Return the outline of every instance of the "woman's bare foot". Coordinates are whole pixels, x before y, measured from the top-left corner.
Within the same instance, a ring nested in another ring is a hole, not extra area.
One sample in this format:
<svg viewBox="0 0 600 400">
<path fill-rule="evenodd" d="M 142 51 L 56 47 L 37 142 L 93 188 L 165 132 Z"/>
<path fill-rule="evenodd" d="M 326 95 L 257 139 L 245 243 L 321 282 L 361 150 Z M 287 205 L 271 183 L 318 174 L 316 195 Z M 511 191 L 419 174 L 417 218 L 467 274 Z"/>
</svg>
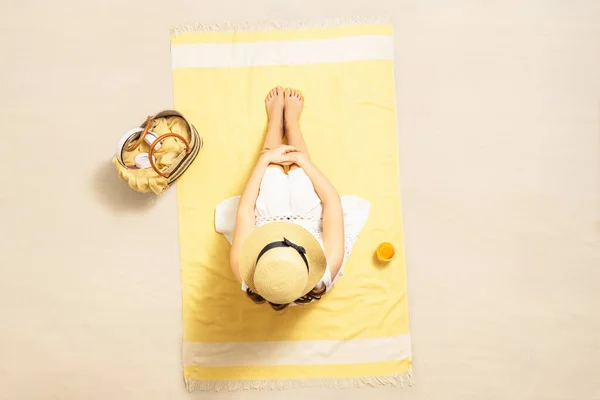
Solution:
<svg viewBox="0 0 600 400">
<path fill-rule="evenodd" d="M 279 130 L 283 135 L 283 122 L 284 100 L 284 90 L 281 86 L 277 86 L 270 91 L 267 95 L 265 99 L 265 106 L 268 118 L 268 131 L 275 130 Z"/>
<path fill-rule="evenodd" d="M 287 88 L 285 91 L 284 99 L 285 97 L 284 116 L 286 125 L 291 124 L 298 124 L 303 108 L 303 101 L 304 99 L 302 93 L 298 90 Z"/>
</svg>

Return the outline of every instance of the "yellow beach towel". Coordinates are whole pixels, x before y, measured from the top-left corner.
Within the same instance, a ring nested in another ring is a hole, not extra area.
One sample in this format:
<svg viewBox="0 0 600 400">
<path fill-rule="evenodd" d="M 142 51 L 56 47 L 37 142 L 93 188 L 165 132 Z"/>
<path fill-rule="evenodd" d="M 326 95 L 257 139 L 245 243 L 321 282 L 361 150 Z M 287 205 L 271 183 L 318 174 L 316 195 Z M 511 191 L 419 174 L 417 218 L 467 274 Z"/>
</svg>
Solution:
<svg viewBox="0 0 600 400">
<path fill-rule="evenodd" d="M 411 384 L 411 353 L 399 194 L 394 84 L 392 26 L 355 20 L 346 25 L 334 23 L 280 27 L 275 25 L 214 27 L 199 26 L 173 30 L 171 42 L 175 107 L 194 124 L 205 141 L 205 149 L 177 183 L 184 329 L 183 362 L 187 390 L 286 388 L 319 385 L 331 387 L 400 385 Z M 341 195 L 354 194 L 372 203 L 369 218 L 345 267 L 345 275 L 325 297 L 306 306 L 292 307 L 277 313 L 267 306 L 254 304 L 241 290 L 229 267 L 229 242 L 214 230 L 215 206 L 224 199 L 240 194 L 258 156 L 266 130 L 264 95 L 275 85 L 302 89 L 306 99 L 301 124 L 312 158 L 330 179 Z M 382 241 L 392 242 L 397 250 L 395 259 L 387 264 L 378 263 L 373 253 Z"/>
</svg>

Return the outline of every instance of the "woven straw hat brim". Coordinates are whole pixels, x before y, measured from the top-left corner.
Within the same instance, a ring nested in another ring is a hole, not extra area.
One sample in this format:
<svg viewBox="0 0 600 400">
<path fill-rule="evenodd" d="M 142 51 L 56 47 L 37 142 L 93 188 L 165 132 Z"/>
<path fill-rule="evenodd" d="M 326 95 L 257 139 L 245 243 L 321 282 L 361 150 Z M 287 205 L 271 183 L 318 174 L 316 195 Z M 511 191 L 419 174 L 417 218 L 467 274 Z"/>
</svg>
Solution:
<svg viewBox="0 0 600 400">
<path fill-rule="evenodd" d="M 327 267 L 327 262 L 323 249 L 315 237 L 308 231 L 302 227 L 290 222 L 274 222 L 265 225 L 254 230 L 249 236 L 243 244 L 238 264 L 240 274 L 244 282 L 253 292 L 258 293 L 254 284 L 254 273 L 256 266 L 256 261 L 259 254 L 264 247 L 270 243 L 277 241 L 281 241 L 285 238 L 300 246 L 304 247 L 306 251 L 306 256 L 309 266 L 307 284 L 303 292 L 299 297 L 305 295 L 315 287 L 324 275 Z"/>
</svg>

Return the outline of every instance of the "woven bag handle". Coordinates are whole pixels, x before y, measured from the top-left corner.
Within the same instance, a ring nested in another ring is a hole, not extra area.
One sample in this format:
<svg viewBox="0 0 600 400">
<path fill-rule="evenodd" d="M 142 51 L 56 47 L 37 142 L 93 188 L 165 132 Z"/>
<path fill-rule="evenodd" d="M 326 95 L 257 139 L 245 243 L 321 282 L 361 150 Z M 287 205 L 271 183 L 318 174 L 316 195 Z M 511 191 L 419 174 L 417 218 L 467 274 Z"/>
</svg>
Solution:
<svg viewBox="0 0 600 400">
<path fill-rule="evenodd" d="M 191 148 L 188 142 L 185 138 L 178 134 L 172 132 L 165 134 L 158 137 L 152 144 L 148 152 L 148 158 L 152 168 L 158 175 L 168 179 L 169 173 L 164 173 L 157 168 L 154 161 L 153 153 L 156 145 L 163 140 L 168 137 L 174 137 L 180 140 L 185 144 L 186 148 L 186 154 L 189 154 L 191 152 Z"/>
<path fill-rule="evenodd" d="M 152 117 L 148 116 L 146 124 L 144 130 L 136 141 L 132 142 L 128 140 L 128 142 L 126 142 L 124 147 L 126 151 L 132 151 L 139 147 L 144 140 L 151 126 L 152 121 Z"/>
</svg>

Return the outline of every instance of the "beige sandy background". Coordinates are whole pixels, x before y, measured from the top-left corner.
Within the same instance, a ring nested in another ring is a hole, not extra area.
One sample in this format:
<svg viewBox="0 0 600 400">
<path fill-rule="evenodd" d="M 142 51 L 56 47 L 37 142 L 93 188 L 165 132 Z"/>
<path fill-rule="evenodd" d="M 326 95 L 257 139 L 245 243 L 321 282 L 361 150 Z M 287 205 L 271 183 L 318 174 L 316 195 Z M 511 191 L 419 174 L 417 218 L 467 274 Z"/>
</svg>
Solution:
<svg viewBox="0 0 600 400">
<path fill-rule="evenodd" d="M 0 158 L 3 173 L 0 198 L 0 399 L 209 399 L 400 398 L 410 400 L 530 399 L 581 400 L 600 399 L 600 5 L 598 1 L 503 1 L 269 0 L 171 1 L 60 0 L 54 2 L 11 0 L 0 3 Z M 265 393 L 187 394 L 182 383 L 179 273 L 175 190 L 157 198 L 133 193 L 118 179 L 109 162 L 119 136 L 150 113 L 172 106 L 168 27 L 188 21 L 217 22 L 236 20 L 318 18 L 376 12 L 390 15 L 396 26 L 396 81 L 404 213 L 416 388 L 342 391 L 316 389 Z"/>
</svg>

